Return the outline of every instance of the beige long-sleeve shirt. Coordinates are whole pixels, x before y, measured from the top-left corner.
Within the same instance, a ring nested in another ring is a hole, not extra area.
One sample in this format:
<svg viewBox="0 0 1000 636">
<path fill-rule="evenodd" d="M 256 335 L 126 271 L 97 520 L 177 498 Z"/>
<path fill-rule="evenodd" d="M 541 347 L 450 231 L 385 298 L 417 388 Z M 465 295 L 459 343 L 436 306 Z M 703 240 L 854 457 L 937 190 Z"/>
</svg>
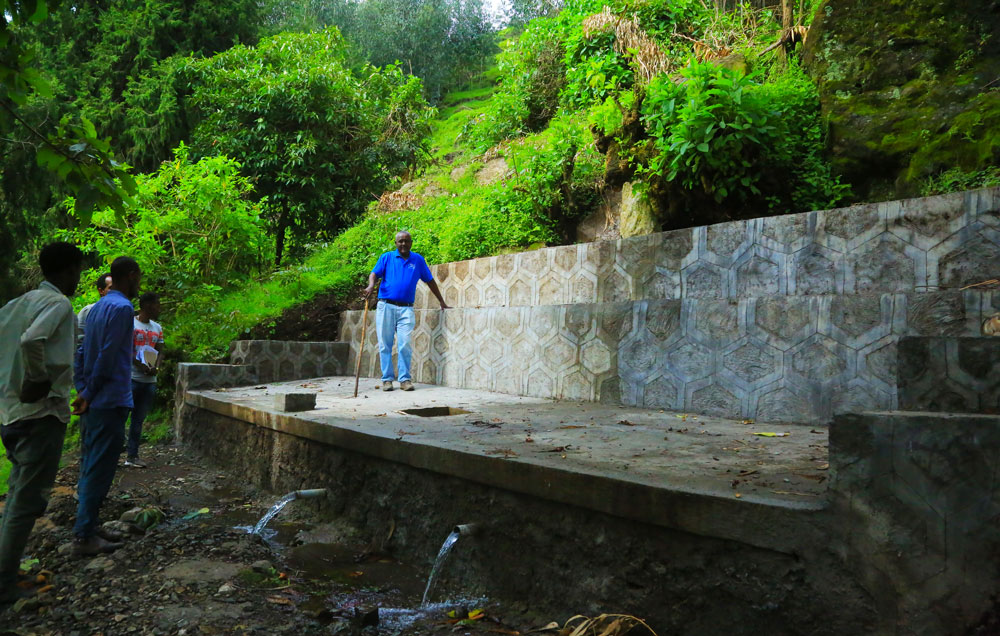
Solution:
<svg viewBox="0 0 1000 636">
<path fill-rule="evenodd" d="M 76 334 L 76 318 L 69 299 L 52 284 L 45 280 L 39 287 L 11 301 L 0 310 L 0 423 L 7 425 L 17 421 L 54 415 L 64 422 L 68 422 L 70 418 L 69 400 L 72 388 L 73 356 Z M 24 380 L 52 382 L 48 396 L 34 403 L 21 403 L 19 397 Z"/>
</svg>

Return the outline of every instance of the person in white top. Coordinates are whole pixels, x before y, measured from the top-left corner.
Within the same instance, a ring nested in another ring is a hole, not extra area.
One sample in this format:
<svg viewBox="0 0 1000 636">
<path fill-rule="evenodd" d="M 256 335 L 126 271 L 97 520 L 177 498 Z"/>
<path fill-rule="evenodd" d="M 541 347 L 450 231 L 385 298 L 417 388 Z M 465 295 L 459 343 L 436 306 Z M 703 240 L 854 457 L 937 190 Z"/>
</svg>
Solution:
<svg viewBox="0 0 1000 636">
<path fill-rule="evenodd" d="M 82 344 L 84 335 L 87 317 L 96 303 L 92 303 L 83 307 L 79 312 L 77 316 L 77 345 Z M 100 298 L 103 298 L 111 288 L 112 280 L 110 271 L 101 275 L 96 282 L 96 286 Z"/>
<path fill-rule="evenodd" d="M 157 293 L 149 292 L 142 295 L 139 301 L 140 309 L 134 320 L 132 374 L 132 388 L 133 404 L 127 442 L 125 466 L 141 468 L 145 468 L 146 464 L 139 457 L 139 449 L 144 421 L 152 405 L 156 390 L 156 375 L 164 342 L 162 326 L 154 320 L 160 317 L 160 302 Z"/>
<path fill-rule="evenodd" d="M 43 247 L 39 259 L 45 281 L 36 289 L 10 301 L 0 311 L 0 411 L 0 436 L 11 464 L 6 503 L 0 527 L 0 612 L 25 593 L 17 584 L 17 575 L 25 546 L 36 519 L 44 513 L 57 472 L 67 424 L 71 415 L 69 400 L 72 387 L 73 355 L 76 338 L 76 319 L 69 298 L 78 287 L 84 256 L 77 246 L 58 241 Z"/>
</svg>

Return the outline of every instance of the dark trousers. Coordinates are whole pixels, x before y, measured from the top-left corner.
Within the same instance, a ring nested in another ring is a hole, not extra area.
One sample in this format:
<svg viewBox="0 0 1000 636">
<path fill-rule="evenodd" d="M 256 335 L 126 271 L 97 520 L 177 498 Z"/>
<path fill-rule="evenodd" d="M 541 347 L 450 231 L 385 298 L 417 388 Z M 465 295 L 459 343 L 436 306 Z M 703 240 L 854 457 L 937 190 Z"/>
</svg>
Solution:
<svg viewBox="0 0 1000 636">
<path fill-rule="evenodd" d="M 18 571 L 23 552 L 36 519 L 44 514 L 57 472 L 67 425 L 53 415 L 40 418 L 19 421 L 0 428 L 0 436 L 11 464 L 6 502 L 0 527 L 0 601 L 13 595 Z"/>
<path fill-rule="evenodd" d="M 127 406 L 113 408 L 90 408 L 87 414 L 86 423 L 83 429 L 85 455 L 81 460 L 81 471 L 77 489 L 78 499 L 77 516 L 73 531 L 76 537 L 85 539 L 93 535 L 99 523 L 99 510 L 111 487 L 124 441 L 124 428 L 130 410 Z"/>
<path fill-rule="evenodd" d="M 131 414 L 127 442 L 127 457 L 130 459 L 138 457 L 138 451 L 141 440 L 144 421 L 152 405 L 156 391 L 156 383 L 139 382 L 132 380 L 132 386 L 133 408 Z"/>
</svg>

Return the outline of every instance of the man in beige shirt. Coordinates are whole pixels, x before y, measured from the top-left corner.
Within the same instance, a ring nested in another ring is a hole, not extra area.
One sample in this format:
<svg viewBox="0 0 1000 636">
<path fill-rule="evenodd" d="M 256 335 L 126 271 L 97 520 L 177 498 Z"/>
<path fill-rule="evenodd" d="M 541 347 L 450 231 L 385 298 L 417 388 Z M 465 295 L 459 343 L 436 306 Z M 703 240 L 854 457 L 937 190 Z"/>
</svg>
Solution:
<svg viewBox="0 0 1000 636">
<path fill-rule="evenodd" d="M 55 242 L 42 249 L 39 260 L 45 280 L 37 288 L 7 303 L 0 311 L 0 436 L 11 464 L 6 503 L 0 527 L 0 611 L 17 600 L 21 592 L 16 585 L 21 558 L 35 520 L 44 513 L 57 471 L 67 424 L 71 415 L 69 404 L 76 333 L 76 319 L 68 297 L 78 288 L 84 254 L 75 246 L 64 242 Z"/>
</svg>

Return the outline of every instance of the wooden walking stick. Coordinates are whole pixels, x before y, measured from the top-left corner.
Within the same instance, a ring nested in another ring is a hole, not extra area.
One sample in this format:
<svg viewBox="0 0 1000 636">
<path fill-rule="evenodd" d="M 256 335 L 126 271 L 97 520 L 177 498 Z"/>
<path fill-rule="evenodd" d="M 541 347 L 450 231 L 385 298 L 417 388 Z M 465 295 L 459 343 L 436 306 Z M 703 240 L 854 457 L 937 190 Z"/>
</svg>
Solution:
<svg viewBox="0 0 1000 636">
<path fill-rule="evenodd" d="M 369 307 L 369 300 L 366 296 L 363 316 L 361 337 L 356 364 L 355 384 L 353 397 L 356 398 L 358 394 L 361 361 L 364 347 L 367 327 L 367 315 Z"/>
</svg>

